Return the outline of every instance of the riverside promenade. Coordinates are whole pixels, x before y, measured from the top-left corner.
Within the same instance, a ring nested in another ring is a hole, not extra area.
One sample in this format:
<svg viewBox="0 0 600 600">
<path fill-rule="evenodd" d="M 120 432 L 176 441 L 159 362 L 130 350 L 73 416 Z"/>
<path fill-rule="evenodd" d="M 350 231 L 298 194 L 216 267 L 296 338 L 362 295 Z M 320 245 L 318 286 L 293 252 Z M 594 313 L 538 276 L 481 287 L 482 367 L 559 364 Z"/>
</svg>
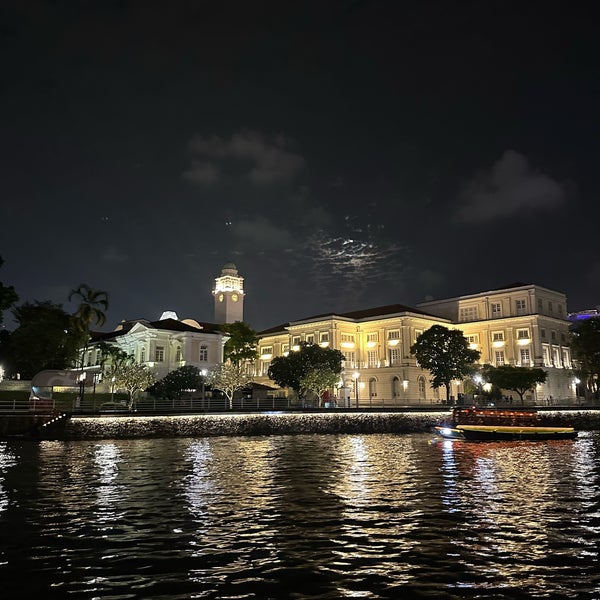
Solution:
<svg viewBox="0 0 600 600">
<path fill-rule="evenodd" d="M 449 409 L 412 409 L 387 411 L 367 410 L 315 410 L 297 411 L 231 412 L 195 414 L 163 414 L 157 415 L 133 413 L 106 415 L 61 414 L 43 417 L 38 415 L 0 415 L 0 439 L 72 440 L 228 436 L 248 436 L 314 434 L 426 433 L 451 414 Z M 600 410 L 587 408 L 543 410 L 544 419 L 556 425 L 570 424 L 580 431 L 600 430 Z"/>
</svg>

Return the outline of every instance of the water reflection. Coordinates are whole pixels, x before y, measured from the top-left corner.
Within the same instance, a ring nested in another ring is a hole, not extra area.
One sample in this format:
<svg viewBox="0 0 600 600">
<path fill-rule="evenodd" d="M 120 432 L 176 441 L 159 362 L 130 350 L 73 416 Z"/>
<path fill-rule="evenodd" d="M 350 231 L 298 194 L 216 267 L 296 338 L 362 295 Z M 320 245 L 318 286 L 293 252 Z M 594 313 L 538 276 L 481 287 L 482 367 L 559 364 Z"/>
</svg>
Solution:
<svg viewBox="0 0 600 600">
<path fill-rule="evenodd" d="M 81 442 L 13 442 L 0 445 L 0 573 L 6 597 L 16 598 L 34 595 L 83 598 L 289 598 L 304 599 L 428 597 L 445 598 L 581 598 L 589 600 L 600 598 L 599 558 L 600 532 L 600 440 L 595 433 L 565 442 L 470 443 L 446 441 L 432 444 L 430 436 L 420 435 L 317 435 L 117 440 Z"/>
</svg>

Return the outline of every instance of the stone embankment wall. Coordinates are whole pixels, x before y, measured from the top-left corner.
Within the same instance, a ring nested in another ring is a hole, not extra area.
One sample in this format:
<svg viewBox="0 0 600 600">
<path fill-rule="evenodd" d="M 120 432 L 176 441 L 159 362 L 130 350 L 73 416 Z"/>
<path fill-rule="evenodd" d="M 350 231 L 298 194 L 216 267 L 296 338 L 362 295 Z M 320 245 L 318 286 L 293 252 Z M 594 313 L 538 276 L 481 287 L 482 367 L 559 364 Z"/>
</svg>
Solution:
<svg viewBox="0 0 600 600">
<path fill-rule="evenodd" d="M 432 428 L 449 416 L 450 412 L 361 413 L 327 412 L 323 413 L 279 413 L 159 416 L 74 417 L 51 425 L 41 432 L 41 437 L 72 440 L 85 439 L 120 439 L 125 438 L 230 436 L 306 434 L 429 433 Z M 600 430 L 600 411 L 548 411 L 544 413 L 544 419 L 556 425 L 571 424 L 581 431 Z"/>
</svg>

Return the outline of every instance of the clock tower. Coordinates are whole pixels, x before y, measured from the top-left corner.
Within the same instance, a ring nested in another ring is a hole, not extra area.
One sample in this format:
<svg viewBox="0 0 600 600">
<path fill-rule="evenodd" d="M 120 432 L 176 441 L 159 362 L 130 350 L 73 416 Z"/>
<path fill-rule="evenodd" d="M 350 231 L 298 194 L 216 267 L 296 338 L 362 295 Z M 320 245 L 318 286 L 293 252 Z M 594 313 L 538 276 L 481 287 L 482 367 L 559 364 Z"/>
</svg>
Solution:
<svg viewBox="0 0 600 600">
<path fill-rule="evenodd" d="M 243 277 L 239 276 L 236 264 L 229 262 L 223 266 L 220 277 L 215 278 L 215 285 L 213 291 L 215 306 L 215 323 L 219 324 L 243 321 L 243 302 L 244 298 L 243 283 Z"/>
</svg>

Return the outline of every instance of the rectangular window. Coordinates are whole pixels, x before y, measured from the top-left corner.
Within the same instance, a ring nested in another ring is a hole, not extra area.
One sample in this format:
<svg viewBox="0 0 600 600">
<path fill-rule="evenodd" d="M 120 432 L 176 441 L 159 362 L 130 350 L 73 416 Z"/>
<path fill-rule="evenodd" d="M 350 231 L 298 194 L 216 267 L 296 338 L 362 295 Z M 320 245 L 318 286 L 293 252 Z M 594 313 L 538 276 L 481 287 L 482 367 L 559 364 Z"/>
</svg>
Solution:
<svg viewBox="0 0 600 600">
<path fill-rule="evenodd" d="M 343 356 L 344 354 L 346 364 L 345 367 L 348 368 L 357 368 L 357 366 L 355 360 L 355 352 L 351 351 L 343 351 Z"/>
<path fill-rule="evenodd" d="M 491 317 L 492 319 L 499 318 L 502 316 L 501 303 L 491 303 Z"/>
<path fill-rule="evenodd" d="M 423 333 L 423 330 L 417 329 L 415 329 L 414 333 L 415 337 L 414 341 L 416 341 L 419 336 Z"/>
<path fill-rule="evenodd" d="M 563 306 L 562 304 L 558 304 L 557 307 L 559 315 L 562 315 L 563 313 Z"/>
<path fill-rule="evenodd" d="M 289 344 L 282 344 L 282 353 L 284 356 L 288 354 L 289 352 Z"/>
<path fill-rule="evenodd" d="M 520 350 L 520 354 L 521 366 L 529 366 L 530 364 L 530 352 L 529 348 L 523 348 Z"/>
<path fill-rule="evenodd" d="M 545 339 L 546 337 L 546 330 L 544 329 L 540 329 L 540 335 L 542 339 Z"/>
<path fill-rule="evenodd" d="M 163 362 L 164 360 L 164 347 L 160 346 L 157 346 L 155 352 L 155 362 Z"/>
<path fill-rule="evenodd" d="M 208 347 L 204 344 L 200 346 L 199 356 L 199 360 L 205 363 L 208 359 Z"/>
<path fill-rule="evenodd" d="M 379 365 L 378 352 L 376 351 L 368 351 L 368 366 L 372 368 L 380 366 Z"/>
<path fill-rule="evenodd" d="M 314 334 L 307 334 L 305 340 L 308 344 L 314 344 Z"/>
<path fill-rule="evenodd" d="M 175 360 L 177 361 L 181 361 L 182 359 L 182 352 L 181 347 L 177 347 Z"/>
<path fill-rule="evenodd" d="M 542 299 L 538 299 L 537 301 L 538 313 L 542 313 L 543 311 L 543 303 Z"/>
<path fill-rule="evenodd" d="M 470 344 L 478 344 L 479 342 L 479 335 L 477 334 L 469 334 L 471 335 L 466 335 L 464 336 L 469 343 Z"/>
<path fill-rule="evenodd" d="M 140 362 L 143 363 L 146 361 L 146 353 L 145 348 L 142 348 L 140 352 Z"/>
<path fill-rule="evenodd" d="M 504 351 L 495 351 L 495 360 L 496 366 L 504 365 L 505 364 Z"/>
<path fill-rule="evenodd" d="M 527 329 L 517 329 L 517 339 L 529 339 L 530 335 L 529 334 L 529 330 Z"/>
<path fill-rule="evenodd" d="M 272 350 L 272 346 L 264 346 L 266 347 L 262 347 L 260 351 L 260 355 L 261 359 L 270 359 L 272 356 L 273 351 Z"/>
<path fill-rule="evenodd" d="M 400 330 L 392 330 L 388 331 L 388 340 L 399 340 L 400 338 Z"/>
<path fill-rule="evenodd" d="M 559 348 L 555 347 L 554 349 L 553 347 L 553 355 L 554 367 L 558 367 L 557 368 L 561 366 L 560 353 Z"/>
<path fill-rule="evenodd" d="M 329 338 L 329 332 L 321 332 L 320 335 L 320 343 L 327 343 L 330 341 Z"/>
<path fill-rule="evenodd" d="M 548 304 L 548 310 L 551 315 L 553 312 L 553 305 L 551 301 L 549 301 Z"/>
<path fill-rule="evenodd" d="M 548 366 L 546 367 L 552 366 L 552 364 L 550 352 L 550 348 L 548 344 L 543 344 L 542 347 L 543 356 L 543 360 L 544 366 Z"/>
<path fill-rule="evenodd" d="M 556 331 L 552 331 L 551 333 L 551 337 L 552 341 L 556 341 Z"/>
<path fill-rule="evenodd" d="M 478 306 L 473 306 L 471 307 L 466 307 L 460 308 L 459 315 L 459 322 L 467 322 L 474 321 L 478 320 Z"/>
<path fill-rule="evenodd" d="M 521 315 L 526 314 L 526 300 L 522 299 L 519 299 L 515 301 L 516 313 L 517 315 Z"/>
<path fill-rule="evenodd" d="M 378 334 L 377 332 L 373 332 L 371 333 L 367 333 L 367 342 L 377 342 L 378 340 Z"/>
<path fill-rule="evenodd" d="M 388 349 L 388 355 L 389 365 L 392 366 L 400 364 L 400 349 L 396 347 Z"/>
<path fill-rule="evenodd" d="M 503 331 L 499 331 L 497 332 L 493 332 L 493 341 L 504 341 L 504 333 Z"/>
<path fill-rule="evenodd" d="M 342 333 L 341 336 L 341 341 L 343 342 L 350 343 L 354 343 L 354 335 L 352 334 Z"/>
<path fill-rule="evenodd" d="M 567 348 L 563 348 L 562 354 L 563 366 L 565 368 L 570 368 L 570 358 L 569 351 Z"/>
<path fill-rule="evenodd" d="M 301 340 L 300 336 L 293 336 L 292 341 L 292 346 L 299 346 L 301 341 Z"/>
</svg>

